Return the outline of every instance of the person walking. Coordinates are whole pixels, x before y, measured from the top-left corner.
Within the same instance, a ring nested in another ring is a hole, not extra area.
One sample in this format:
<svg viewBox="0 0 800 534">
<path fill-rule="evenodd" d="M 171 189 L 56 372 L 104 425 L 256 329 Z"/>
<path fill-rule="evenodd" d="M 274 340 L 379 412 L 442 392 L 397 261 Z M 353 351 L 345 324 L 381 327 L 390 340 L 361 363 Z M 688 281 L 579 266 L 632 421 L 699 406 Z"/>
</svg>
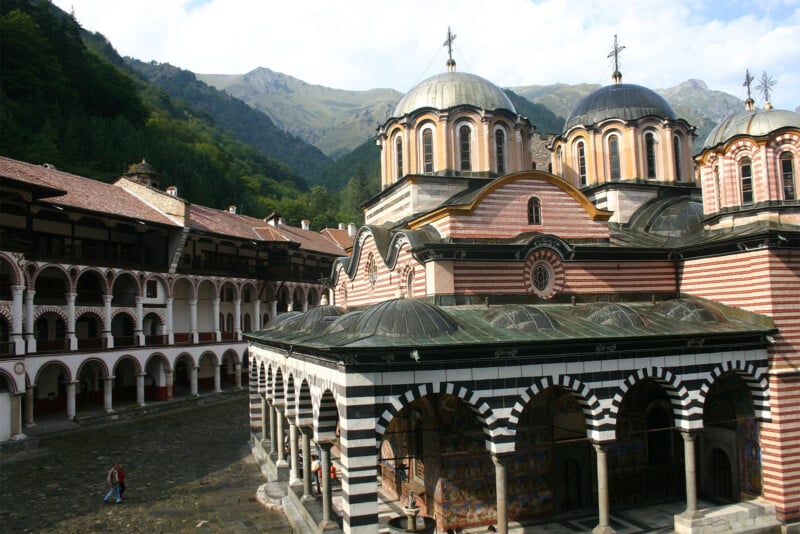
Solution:
<svg viewBox="0 0 800 534">
<path fill-rule="evenodd" d="M 122 464 L 117 464 L 117 475 L 119 487 L 119 497 L 122 501 L 122 496 L 126 488 L 125 479 L 125 474 L 122 468 Z"/>
<path fill-rule="evenodd" d="M 114 464 L 107 473 L 106 481 L 110 489 L 103 499 L 104 503 L 108 503 L 110 498 L 113 496 L 117 504 L 121 503 L 119 480 L 118 474 L 119 464 Z"/>
<path fill-rule="evenodd" d="M 312 455 L 312 461 L 310 467 L 312 477 L 312 481 L 316 489 L 316 493 L 319 494 L 320 492 L 320 478 L 321 466 L 319 461 L 317 455 Z"/>
</svg>

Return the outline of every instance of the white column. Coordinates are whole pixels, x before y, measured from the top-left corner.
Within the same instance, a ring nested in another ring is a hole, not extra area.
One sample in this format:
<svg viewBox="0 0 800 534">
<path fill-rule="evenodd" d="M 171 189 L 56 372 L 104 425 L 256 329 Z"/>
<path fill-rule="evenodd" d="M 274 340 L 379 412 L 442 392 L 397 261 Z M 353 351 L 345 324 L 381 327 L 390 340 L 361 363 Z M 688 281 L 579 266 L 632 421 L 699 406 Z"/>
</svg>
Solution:
<svg viewBox="0 0 800 534">
<path fill-rule="evenodd" d="M 276 465 L 279 467 L 287 467 L 287 462 L 285 458 L 284 440 L 284 416 L 282 410 L 282 406 L 275 406 L 277 434 L 277 441 L 276 445 L 277 453 L 277 460 Z"/>
<path fill-rule="evenodd" d="M 241 318 L 241 299 L 238 298 L 234 300 L 234 339 L 237 341 L 241 341 L 242 337 Z"/>
<path fill-rule="evenodd" d="M 197 329 L 197 308 L 198 300 L 194 298 L 190 300 L 190 329 L 192 336 L 192 343 L 197 344 L 199 340 L 199 337 Z M 215 322 L 217 319 L 215 317 Z"/>
<path fill-rule="evenodd" d="M 271 416 L 270 407 L 263 395 L 259 395 L 261 403 L 262 420 L 261 423 L 261 439 L 262 443 L 269 440 L 269 430 L 270 432 L 269 421 Z"/>
<path fill-rule="evenodd" d="M 214 328 L 213 330 L 214 334 L 214 338 L 217 342 L 221 341 L 221 330 L 224 324 L 220 326 L 220 297 L 213 298 L 213 322 Z"/>
<path fill-rule="evenodd" d="M 75 313 L 75 304 L 77 293 L 66 293 L 67 314 L 66 331 L 65 333 L 68 345 L 68 350 L 72 351 L 77 350 L 78 346 L 77 341 L 77 337 L 75 333 L 75 324 L 76 320 Z"/>
<path fill-rule="evenodd" d="M 289 427 L 290 460 L 290 471 L 289 484 L 294 485 L 300 483 L 299 465 L 298 458 L 299 458 L 298 451 L 298 429 L 296 424 L 290 422 Z"/>
<path fill-rule="evenodd" d="M 104 409 L 106 413 L 111 413 L 115 410 L 113 410 L 112 398 L 113 376 L 109 377 L 103 377 L 104 395 Z"/>
<path fill-rule="evenodd" d="M 173 310 L 173 306 L 174 298 L 169 296 L 166 300 L 165 318 L 166 324 L 166 334 L 168 338 L 168 344 L 173 346 L 174 342 L 174 331 Z"/>
<path fill-rule="evenodd" d="M 24 306 L 23 301 L 24 286 L 20 285 L 11 285 L 12 301 L 11 309 L 12 321 L 12 330 L 10 334 L 10 339 L 14 344 L 15 350 L 14 354 L 20 356 L 25 354 L 25 342 L 23 334 L 24 314 L 23 310 Z"/>
<path fill-rule="evenodd" d="M 611 528 L 609 520 L 609 504 L 608 485 L 607 462 L 607 445 L 603 444 L 594 444 L 597 460 L 597 477 L 598 499 L 598 525 L 592 530 L 593 534 L 613 534 L 615 531 Z"/>
<path fill-rule="evenodd" d="M 145 398 L 144 379 L 147 373 L 140 373 L 136 375 L 136 386 L 137 404 L 140 406 L 145 406 Z"/>
<path fill-rule="evenodd" d="M 255 300 L 253 304 L 254 304 L 254 314 L 255 316 L 253 321 L 252 326 L 254 330 L 258 330 L 262 329 L 261 319 L 260 304 L 260 300 Z"/>
<path fill-rule="evenodd" d="M 34 410 L 35 390 L 34 386 L 29 384 L 26 389 L 25 398 L 25 426 L 34 426 Z"/>
<path fill-rule="evenodd" d="M 103 294 L 104 310 L 104 323 L 102 333 L 102 337 L 106 339 L 106 348 L 114 348 L 114 342 L 111 330 L 112 326 L 111 309 L 111 304 L 113 296 L 109 294 Z"/>
<path fill-rule="evenodd" d="M 190 375 L 191 375 L 190 382 L 190 391 L 192 396 L 198 396 L 198 373 L 199 367 L 192 367 Z"/>
<path fill-rule="evenodd" d="M 214 392 L 222 392 L 221 385 L 221 365 L 214 365 Z"/>
<path fill-rule="evenodd" d="M 27 352 L 32 353 L 37 351 L 37 344 L 34 332 L 34 302 L 35 290 L 28 290 L 25 295 L 25 334 L 27 346 Z"/>
<path fill-rule="evenodd" d="M 308 500 L 313 498 L 312 492 L 310 467 L 311 463 L 310 440 L 310 435 L 312 431 L 311 427 L 300 428 L 302 436 L 303 471 L 302 475 L 303 483 L 303 491 L 302 500 Z"/>
<path fill-rule="evenodd" d="M 135 296 L 136 309 L 135 326 L 134 336 L 136 339 L 137 346 L 144 346 L 145 342 L 143 330 L 143 300 L 141 296 Z"/>
<path fill-rule="evenodd" d="M 67 405 L 66 404 L 67 418 L 70 419 L 74 419 L 76 415 L 76 384 L 80 383 L 76 381 L 70 381 L 66 383 Z"/>
<path fill-rule="evenodd" d="M 271 322 L 272 320 L 273 322 L 277 315 L 277 306 L 278 302 L 279 301 L 275 300 L 274 301 L 270 301 L 270 314 Z"/>
</svg>

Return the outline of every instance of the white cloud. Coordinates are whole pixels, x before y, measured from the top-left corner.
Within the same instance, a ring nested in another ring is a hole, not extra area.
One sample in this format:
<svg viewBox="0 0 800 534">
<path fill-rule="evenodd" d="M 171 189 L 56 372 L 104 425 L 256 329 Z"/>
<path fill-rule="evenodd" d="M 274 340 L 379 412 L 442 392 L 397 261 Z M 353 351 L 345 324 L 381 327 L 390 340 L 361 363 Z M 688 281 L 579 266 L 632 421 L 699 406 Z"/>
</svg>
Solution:
<svg viewBox="0 0 800 534">
<path fill-rule="evenodd" d="M 719 2 L 688 0 L 653 0 L 649 2 L 533 0 L 406 0 L 402 3 L 367 0 L 258 1 L 254 0 L 54 0 L 55 5 L 74 13 L 84 28 L 104 34 L 121 54 L 147 61 L 165 62 L 199 73 L 246 73 L 260 65 L 318 85 L 346 89 L 390 87 L 404 92 L 425 77 L 443 71 L 446 52 L 442 45 L 449 24 L 457 35 L 454 54 L 460 70 L 476 73 L 502 86 L 543 85 L 557 82 L 609 84 L 613 66 L 608 56 L 615 33 L 626 47 L 620 58 L 624 81 L 656 88 L 670 87 L 690 78 L 703 79 L 709 87 L 742 97 L 745 68 L 758 75 L 765 69 L 777 82 L 771 98 L 776 107 L 792 110 L 800 104 L 800 45 L 800 0 L 773 2 L 758 0 Z"/>
</svg>

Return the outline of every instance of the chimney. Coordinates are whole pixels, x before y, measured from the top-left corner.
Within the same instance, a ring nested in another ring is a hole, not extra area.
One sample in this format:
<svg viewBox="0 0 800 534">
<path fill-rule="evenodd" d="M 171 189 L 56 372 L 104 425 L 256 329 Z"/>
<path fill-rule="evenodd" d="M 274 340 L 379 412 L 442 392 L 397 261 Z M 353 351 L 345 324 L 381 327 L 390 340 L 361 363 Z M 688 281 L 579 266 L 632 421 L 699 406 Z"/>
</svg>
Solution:
<svg viewBox="0 0 800 534">
<path fill-rule="evenodd" d="M 346 228 L 345 224 L 340 222 L 338 225 L 338 229 L 341 230 L 345 230 Z"/>
<path fill-rule="evenodd" d="M 304 219 L 302 220 L 301 221 L 301 229 L 306 231 L 310 230 L 310 220 L 308 219 Z"/>
<path fill-rule="evenodd" d="M 166 193 L 171 196 L 176 197 L 177 197 L 177 187 L 175 186 L 168 186 L 166 190 Z"/>
<path fill-rule="evenodd" d="M 275 218 L 268 218 L 264 220 L 266 221 L 268 225 L 273 226 L 273 227 L 276 226 L 276 222 Z"/>
<path fill-rule="evenodd" d="M 355 223 L 349 223 L 348 226 L 348 236 L 353 237 L 355 237 L 356 233 L 356 227 Z"/>
<path fill-rule="evenodd" d="M 237 210 L 235 205 L 230 205 L 228 208 L 228 212 L 232 214 L 236 214 Z"/>
</svg>

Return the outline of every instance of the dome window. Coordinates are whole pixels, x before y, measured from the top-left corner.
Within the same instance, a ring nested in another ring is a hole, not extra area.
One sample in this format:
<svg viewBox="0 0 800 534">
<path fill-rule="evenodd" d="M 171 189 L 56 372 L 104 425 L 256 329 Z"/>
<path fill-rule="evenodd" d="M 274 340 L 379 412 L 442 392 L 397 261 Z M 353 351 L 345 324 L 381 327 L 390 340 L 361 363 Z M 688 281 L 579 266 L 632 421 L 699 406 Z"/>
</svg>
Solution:
<svg viewBox="0 0 800 534">
<path fill-rule="evenodd" d="M 402 139 L 400 135 L 395 136 L 395 148 L 396 170 L 396 179 L 399 180 L 403 177 L 403 150 Z"/>
<path fill-rule="evenodd" d="M 541 216 L 541 203 L 539 199 L 535 197 L 531 197 L 528 202 L 528 224 L 535 225 L 542 225 Z"/>
<path fill-rule="evenodd" d="M 617 135 L 611 135 L 608 139 L 609 165 L 610 177 L 612 181 L 619 181 L 621 177 L 619 147 L 619 139 Z"/>
<path fill-rule="evenodd" d="M 749 205 L 753 203 L 752 170 L 751 159 L 746 157 L 739 161 L 739 170 L 741 186 L 741 199 L 742 205 Z"/>
<path fill-rule="evenodd" d="M 577 165 L 580 182 L 580 185 L 583 186 L 587 185 L 586 156 L 585 149 L 585 145 L 583 141 L 579 141 L 576 146 L 576 151 Z"/>
<path fill-rule="evenodd" d="M 471 171 L 471 131 L 469 126 L 463 125 L 459 129 L 460 158 L 461 170 L 464 171 Z"/>
<path fill-rule="evenodd" d="M 499 128 L 495 130 L 495 145 L 496 169 L 498 174 L 505 174 L 505 132 Z"/>
<path fill-rule="evenodd" d="M 784 196 L 784 200 L 796 200 L 796 190 L 794 180 L 794 168 L 793 155 L 789 152 L 783 152 L 780 157 L 780 170 L 782 178 Z"/>
<path fill-rule="evenodd" d="M 673 136 L 673 154 L 675 170 L 675 180 L 678 182 L 682 181 L 682 163 L 681 144 L 682 138 L 679 133 Z"/>
<path fill-rule="evenodd" d="M 433 138 L 431 129 L 425 129 L 422 134 L 423 150 L 423 172 L 428 173 L 432 173 L 434 169 L 433 156 Z"/>
<path fill-rule="evenodd" d="M 644 137 L 645 143 L 646 169 L 646 175 L 648 179 L 655 179 L 657 175 L 656 170 L 656 140 L 654 132 L 647 132 Z"/>
</svg>

